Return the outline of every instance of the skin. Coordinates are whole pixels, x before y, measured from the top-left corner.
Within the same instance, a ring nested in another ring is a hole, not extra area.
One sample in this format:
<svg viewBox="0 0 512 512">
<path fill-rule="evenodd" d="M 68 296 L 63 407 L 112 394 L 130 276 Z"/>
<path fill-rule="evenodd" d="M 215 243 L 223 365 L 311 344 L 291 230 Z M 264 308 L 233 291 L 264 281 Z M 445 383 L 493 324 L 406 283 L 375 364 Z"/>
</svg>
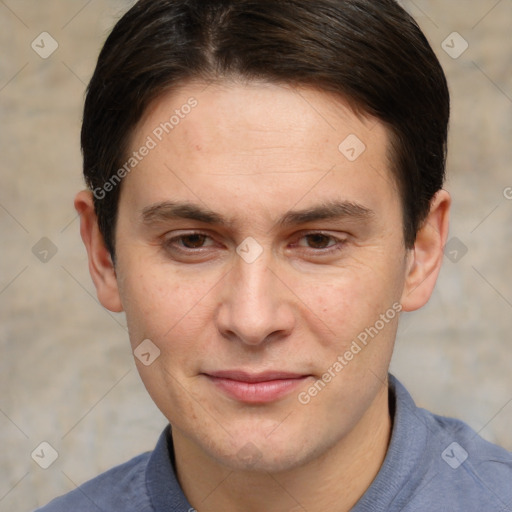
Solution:
<svg viewBox="0 0 512 512">
<path fill-rule="evenodd" d="M 306 405 L 297 400 L 299 392 L 306 391 L 349 349 L 353 340 L 397 303 L 406 311 L 417 310 L 429 300 L 440 268 L 447 236 L 450 198 L 446 191 L 438 191 L 412 250 L 404 247 L 401 204 L 389 167 L 387 130 L 378 120 L 356 115 L 344 101 L 318 90 L 257 83 L 225 82 L 208 85 L 193 82 L 158 99 L 148 110 L 132 136 L 131 149 L 137 151 L 156 127 L 193 96 L 199 104 L 123 180 L 118 214 L 115 267 L 99 232 L 90 191 L 79 192 L 74 203 L 81 216 L 81 232 L 89 257 L 89 267 L 101 303 L 111 311 L 126 311 L 132 349 L 148 338 L 160 349 L 160 355 L 149 367 L 136 360 L 140 375 L 151 397 L 172 425 L 178 478 L 189 501 L 200 512 L 231 510 L 249 512 L 350 510 L 372 482 L 384 460 L 391 432 L 387 388 L 387 373 L 398 325 L 398 314 Z M 269 403 L 245 403 L 225 395 L 204 373 L 237 369 L 252 372 L 279 370 L 307 375 L 296 390 Z M 277 221 L 291 211 L 304 210 L 337 200 L 359 205 L 373 213 L 282 224 Z M 226 225 L 166 216 L 154 206 L 167 201 L 190 203 L 230 220 Z M 365 143 L 367 149 L 352 163 L 338 149 L 339 144 L 352 133 Z M 264 252 L 250 264 L 235 251 L 248 236 L 254 238 Z"/>
</svg>

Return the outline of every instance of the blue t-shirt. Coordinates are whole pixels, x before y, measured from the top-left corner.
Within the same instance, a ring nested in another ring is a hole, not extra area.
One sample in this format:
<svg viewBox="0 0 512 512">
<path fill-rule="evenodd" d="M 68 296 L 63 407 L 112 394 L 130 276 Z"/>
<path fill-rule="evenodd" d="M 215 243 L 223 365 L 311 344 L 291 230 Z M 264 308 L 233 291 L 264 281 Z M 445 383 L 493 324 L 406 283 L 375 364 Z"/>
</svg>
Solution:
<svg viewBox="0 0 512 512">
<path fill-rule="evenodd" d="M 371 485 L 351 512 L 443 512 L 447 511 L 482 512 L 512 512 L 512 454 L 503 449 L 484 440 L 466 424 L 458 420 L 437 416 L 416 406 L 408 391 L 390 374 L 390 409 L 393 414 L 393 428 L 390 444 L 383 465 Z M 194 510 L 183 493 L 174 473 L 171 431 L 169 425 L 162 434 L 153 452 L 143 454 L 122 465 L 118 466 L 87 482 L 75 490 L 55 500 L 36 512 L 190 512 Z"/>
</svg>

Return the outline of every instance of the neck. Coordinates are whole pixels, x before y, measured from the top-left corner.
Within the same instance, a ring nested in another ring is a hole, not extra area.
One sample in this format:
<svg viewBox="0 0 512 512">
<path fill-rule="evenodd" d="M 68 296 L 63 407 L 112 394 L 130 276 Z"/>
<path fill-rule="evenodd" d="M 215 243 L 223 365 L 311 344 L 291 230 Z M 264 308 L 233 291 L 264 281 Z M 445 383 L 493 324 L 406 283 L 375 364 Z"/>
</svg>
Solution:
<svg viewBox="0 0 512 512">
<path fill-rule="evenodd" d="M 325 453 L 293 469 L 276 473 L 231 470 L 206 454 L 203 450 L 177 430 L 172 430 L 178 480 L 189 502 L 200 512 L 242 511 L 247 512 L 305 512 L 323 512 L 330 509 L 339 512 L 350 511 L 372 483 L 383 463 L 389 443 L 391 432 L 387 387 L 379 393 L 371 407 L 348 435 L 341 439 Z"/>
</svg>

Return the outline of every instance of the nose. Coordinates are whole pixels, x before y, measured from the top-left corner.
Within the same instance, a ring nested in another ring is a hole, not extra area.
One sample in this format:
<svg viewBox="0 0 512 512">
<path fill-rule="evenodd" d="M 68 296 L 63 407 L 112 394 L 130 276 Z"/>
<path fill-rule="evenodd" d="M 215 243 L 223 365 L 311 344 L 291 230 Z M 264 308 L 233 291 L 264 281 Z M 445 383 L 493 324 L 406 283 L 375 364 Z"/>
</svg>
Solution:
<svg viewBox="0 0 512 512">
<path fill-rule="evenodd" d="M 256 346 L 275 340 L 286 338 L 293 330 L 296 321 L 293 306 L 293 293 L 285 286 L 277 271 L 270 269 L 267 258 L 261 257 L 256 261 L 250 264 L 238 257 L 231 271 L 224 282 L 219 307 L 216 318 L 219 331 L 225 338 L 238 341 L 247 345 Z"/>
</svg>

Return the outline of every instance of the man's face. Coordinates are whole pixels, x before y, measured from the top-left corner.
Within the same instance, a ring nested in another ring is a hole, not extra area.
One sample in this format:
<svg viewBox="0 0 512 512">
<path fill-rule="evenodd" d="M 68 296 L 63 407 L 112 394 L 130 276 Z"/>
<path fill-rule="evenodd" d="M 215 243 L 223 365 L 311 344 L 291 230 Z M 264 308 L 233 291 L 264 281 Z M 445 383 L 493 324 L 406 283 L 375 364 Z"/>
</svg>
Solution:
<svg viewBox="0 0 512 512">
<path fill-rule="evenodd" d="M 192 447 L 231 467 L 276 471 L 298 466 L 367 428 L 381 415 L 386 401 L 386 379 L 409 259 L 403 243 L 401 203 L 389 168 L 387 132 L 380 121 L 358 117 L 335 98 L 319 91 L 264 84 L 191 84 L 160 99 L 146 113 L 131 142 L 130 154 L 145 145 L 152 147 L 123 181 L 116 235 L 117 278 L 133 349 L 149 338 L 161 353 L 148 367 L 137 361 L 142 380 L 156 404 L 172 424 L 175 438 L 187 439 Z M 175 114 L 171 130 L 161 128 Z"/>
</svg>

